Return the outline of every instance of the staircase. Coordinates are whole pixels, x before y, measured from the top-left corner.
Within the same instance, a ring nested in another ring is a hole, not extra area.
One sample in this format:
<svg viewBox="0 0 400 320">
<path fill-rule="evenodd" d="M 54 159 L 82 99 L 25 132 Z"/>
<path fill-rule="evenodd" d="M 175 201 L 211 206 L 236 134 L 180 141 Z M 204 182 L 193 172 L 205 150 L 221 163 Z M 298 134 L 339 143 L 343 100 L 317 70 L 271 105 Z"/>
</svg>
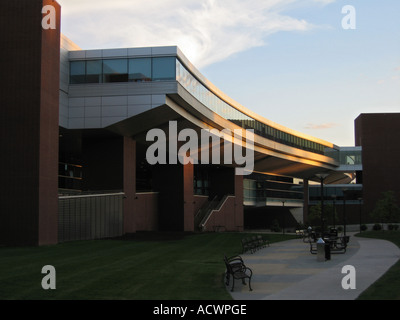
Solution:
<svg viewBox="0 0 400 320">
<path fill-rule="evenodd" d="M 214 210 L 218 203 L 218 196 L 215 196 L 211 201 L 209 200 L 206 202 L 204 204 L 195 215 L 194 222 L 195 230 L 200 231 L 202 231 L 203 227 L 202 229 L 201 223 L 205 218 L 211 214 L 212 210 Z"/>
<path fill-rule="evenodd" d="M 222 207 L 226 200 L 228 196 L 226 194 L 220 201 L 218 196 L 215 196 L 212 200 L 205 203 L 199 210 L 195 216 L 194 222 L 195 226 L 195 229 L 199 231 L 204 231 L 206 223 L 213 213 L 215 211 L 219 211 Z"/>
</svg>

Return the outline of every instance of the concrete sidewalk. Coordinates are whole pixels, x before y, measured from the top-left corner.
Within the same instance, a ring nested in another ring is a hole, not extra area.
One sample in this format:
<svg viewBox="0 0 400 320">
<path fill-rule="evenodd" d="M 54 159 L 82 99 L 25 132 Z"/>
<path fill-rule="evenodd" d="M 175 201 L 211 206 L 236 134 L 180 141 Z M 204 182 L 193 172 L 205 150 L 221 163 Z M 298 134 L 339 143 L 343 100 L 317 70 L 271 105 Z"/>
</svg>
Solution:
<svg viewBox="0 0 400 320">
<path fill-rule="evenodd" d="M 378 279 L 394 264 L 400 259 L 400 249 L 389 241 L 355 237 L 350 233 L 351 237 L 345 254 L 331 254 L 331 260 L 323 262 L 317 261 L 317 256 L 310 253 L 308 244 L 299 239 L 291 240 L 272 244 L 268 247 L 251 254 L 250 253 L 241 255 L 245 263 L 253 271 L 252 284 L 253 291 L 249 291 L 248 285 L 243 286 L 239 280 L 235 280 L 235 288 L 231 295 L 235 300 L 354 300 L 366 289 Z M 347 275 L 342 273 L 342 268 L 347 265 L 354 266 L 356 271 L 356 289 L 346 290 L 342 288 L 342 279 Z M 231 285 L 226 288 L 230 291 Z"/>
</svg>

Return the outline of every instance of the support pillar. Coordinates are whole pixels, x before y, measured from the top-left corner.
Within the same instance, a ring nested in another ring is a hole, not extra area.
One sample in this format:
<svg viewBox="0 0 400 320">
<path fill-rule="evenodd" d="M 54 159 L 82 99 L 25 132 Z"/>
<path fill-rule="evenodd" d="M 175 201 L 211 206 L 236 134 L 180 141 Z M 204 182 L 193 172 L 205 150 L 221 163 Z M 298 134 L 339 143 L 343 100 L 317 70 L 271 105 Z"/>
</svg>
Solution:
<svg viewBox="0 0 400 320">
<path fill-rule="evenodd" d="M 137 212 L 135 212 L 136 184 L 136 141 L 128 137 L 124 137 L 123 146 L 123 190 L 125 194 L 124 203 L 124 233 L 132 233 L 136 232 L 136 222 L 135 220 Z"/>
<path fill-rule="evenodd" d="M 184 209 L 183 207 L 184 231 L 187 232 L 194 232 L 194 193 L 193 189 L 194 173 L 194 164 L 189 163 L 183 166 L 183 177 Z"/>
<path fill-rule="evenodd" d="M 305 223 L 308 221 L 309 207 L 309 183 L 308 179 L 304 179 L 303 182 L 303 223 Z"/>
<path fill-rule="evenodd" d="M 158 165 L 154 167 L 153 176 L 154 187 L 155 191 L 159 193 L 158 201 L 159 213 L 159 229 L 162 231 L 194 231 L 194 218 L 193 213 L 194 209 L 193 178 L 193 165 L 191 164 L 184 165 L 178 164 L 166 164 L 164 165 Z"/>
<path fill-rule="evenodd" d="M 58 163 L 59 115 L 60 21 L 61 9 L 57 2 L 49 0 L 14 0 L 16 1 L 0 1 L 0 36 L 4 45 L 0 67 L 5 78 L 0 87 L 1 106 L 0 111 L 0 166 L 2 171 L 0 189 L 0 244 L 15 246 L 24 245 L 47 245 L 57 243 L 58 229 Z M 41 9 L 46 5 L 51 5 L 55 10 L 52 19 L 56 29 L 42 29 L 42 20 L 45 16 Z"/>
<path fill-rule="evenodd" d="M 244 190 L 243 183 L 244 177 L 241 175 L 235 175 L 234 179 L 235 183 L 235 226 L 237 229 L 237 231 L 243 231 L 244 227 L 244 204 L 243 206 L 244 198 Z"/>
</svg>

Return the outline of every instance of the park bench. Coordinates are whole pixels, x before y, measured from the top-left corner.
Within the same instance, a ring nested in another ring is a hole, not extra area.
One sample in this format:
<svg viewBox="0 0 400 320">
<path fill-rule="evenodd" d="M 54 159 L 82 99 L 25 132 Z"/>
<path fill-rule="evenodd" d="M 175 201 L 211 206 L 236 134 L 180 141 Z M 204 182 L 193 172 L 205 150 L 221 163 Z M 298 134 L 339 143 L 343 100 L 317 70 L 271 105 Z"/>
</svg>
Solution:
<svg viewBox="0 0 400 320">
<path fill-rule="evenodd" d="M 324 239 L 324 241 L 329 243 L 330 245 L 330 253 L 346 253 L 347 247 L 348 241 L 349 243 L 349 236 L 344 236 L 342 237 L 331 237 L 327 239 Z M 309 242 L 310 246 L 310 253 L 312 254 L 316 254 L 317 252 L 317 243 L 315 242 Z"/>
<path fill-rule="evenodd" d="M 303 238 L 303 242 L 305 243 L 316 242 L 317 240 L 317 235 L 314 231 L 310 232 L 306 231 L 308 232 L 304 232 L 302 238 Z"/>
<path fill-rule="evenodd" d="M 349 241 L 349 236 L 345 236 L 341 237 L 337 237 L 337 239 L 331 240 L 331 253 L 345 253 L 347 248 L 347 245 Z"/>
<path fill-rule="evenodd" d="M 226 279 L 225 284 L 229 287 L 230 277 L 232 277 L 232 286 L 231 291 L 233 292 L 234 290 L 235 280 L 242 280 L 243 285 L 246 285 L 246 281 L 244 280 L 248 279 L 249 286 L 249 290 L 252 291 L 251 284 L 252 271 L 250 268 L 246 267 L 244 263 L 242 258 L 239 256 L 228 257 L 224 256 L 224 260 L 226 267 Z"/>
<path fill-rule="evenodd" d="M 268 240 L 263 238 L 261 235 L 258 235 L 257 234 L 256 239 L 258 242 L 258 247 L 260 248 L 264 248 L 268 246 L 269 246 L 269 242 Z"/>
<path fill-rule="evenodd" d="M 241 240 L 242 244 L 242 253 L 249 251 L 253 253 L 258 250 L 267 246 L 269 246 L 269 241 L 265 239 L 260 235 L 256 235 L 258 236 L 253 236 L 250 238 L 244 238 Z"/>
</svg>

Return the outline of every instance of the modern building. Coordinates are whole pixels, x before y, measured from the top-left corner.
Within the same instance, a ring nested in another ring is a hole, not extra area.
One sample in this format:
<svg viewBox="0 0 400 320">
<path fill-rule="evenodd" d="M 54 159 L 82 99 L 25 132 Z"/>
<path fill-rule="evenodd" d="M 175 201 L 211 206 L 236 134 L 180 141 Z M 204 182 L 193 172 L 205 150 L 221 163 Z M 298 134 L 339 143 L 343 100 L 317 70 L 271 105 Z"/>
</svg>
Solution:
<svg viewBox="0 0 400 320">
<path fill-rule="evenodd" d="M 60 33 L 60 8 L 57 2 L 48 0 L 21 0 L 1 3 L 2 43 L 8 47 L 2 54 L 8 80 L 2 88 L 3 106 L 1 110 L 1 148 L 4 152 L 1 161 L 4 171 L 0 193 L 0 243 L 8 245 L 40 245 L 72 240 L 112 237 L 142 231 L 208 231 L 217 230 L 240 231 L 247 227 L 268 227 L 272 219 L 279 219 L 281 226 L 291 226 L 307 220 L 309 200 L 313 201 L 312 181 L 319 184 L 322 173 L 323 183 L 347 186 L 357 176 L 365 180 L 369 175 L 362 174 L 361 147 L 342 148 L 323 140 L 294 131 L 255 114 L 222 92 L 200 73 L 177 47 L 160 47 L 83 50 Z M 161 139 L 149 139 L 148 133 L 157 128 L 165 134 L 165 148 L 158 149 L 157 156 L 165 152 L 166 163 L 153 164 L 148 158 L 149 149 Z M 41 27 L 43 5 L 52 5 L 56 12 L 56 29 Z M 189 137 L 198 147 L 190 152 L 190 163 L 181 164 L 176 151 L 184 145 Z M 246 143 L 251 145 L 251 171 L 238 155 L 247 153 Z M 203 141 L 203 132 L 216 132 L 223 135 L 210 135 Z M 237 174 L 246 165 L 247 174 Z M 247 136 L 247 130 L 253 130 L 254 135 Z M 234 137 L 228 133 L 241 132 Z M 181 132 L 187 135 L 182 139 Z"/>
<path fill-rule="evenodd" d="M 363 149 L 362 160 L 362 170 L 358 175 L 357 179 L 358 183 L 363 185 L 364 212 L 368 213 L 374 210 L 377 201 L 382 198 L 382 192 L 393 191 L 397 200 L 397 204 L 400 205 L 400 186 L 398 182 L 400 178 L 399 168 L 400 144 L 400 113 L 372 113 L 368 114 L 361 114 L 355 121 L 355 144 Z"/>
<path fill-rule="evenodd" d="M 172 144 L 178 131 L 190 129 L 197 133 L 199 150 L 208 149 L 210 155 L 214 148 L 200 140 L 202 130 L 254 130 L 254 162 L 253 171 L 262 174 L 268 173 L 270 181 L 283 179 L 291 184 L 294 177 L 302 181 L 315 178 L 316 173 L 324 171 L 328 173 L 331 180 L 343 179 L 348 180 L 347 176 L 337 171 L 339 163 L 325 154 L 325 149 L 340 151 L 339 147 L 316 138 L 307 136 L 276 124 L 255 114 L 231 99 L 219 90 L 194 67 L 177 47 L 132 48 L 91 50 L 76 50 L 64 37 L 62 43 L 60 106 L 60 162 L 66 171 L 74 170 L 74 174 L 62 174 L 64 185 L 60 185 L 60 191 L 71 193 L 71 184 L 79 184 L 77 191 L 119 190 L 125 193 L 124 208 L 124 233 L 140 230 L 160 230 L 193 231 L 199 228 L 211 230 L 218 226 L 228 230 L 244 230 L 244 207 L 260 207 L 259 198 L 255 204 L 247 198 L 243 201 L 243 194 L 251 196 L 253 191 L 242 187 L 251 184 L 255 175 L 243 176 L 235 174 L 235 164 L 230 165 L 222 161 L 217 165 L 211 161 L 200 161 L 196 164 L 173 164 L 149 165 L 145 155 L 152 142 L 146 140 L 147 133 L 156 127 L 165 130 L 168 143 Z M 280 198 L 287 199 L 287 206 L 291 207 L 292 194 L 268 195 L 268 202 L 281 202 Z M 295 208 L 303 208 L 303 192 L 296 194 Z M 217 142 L 221 160 L 225 155 L 223 139 Z M 171 133 L 170 122 L 176 123 L 175 131 Z M 280 181 L 277 193 L 284 186 Z M 211 214 L 210 209 L 218 209 L 215 214 Z M 268 203 L 264 200 L 262 207 L 267 207 Z M 233 144 L 242 144 L 241 140 Z"/>
</svg>

